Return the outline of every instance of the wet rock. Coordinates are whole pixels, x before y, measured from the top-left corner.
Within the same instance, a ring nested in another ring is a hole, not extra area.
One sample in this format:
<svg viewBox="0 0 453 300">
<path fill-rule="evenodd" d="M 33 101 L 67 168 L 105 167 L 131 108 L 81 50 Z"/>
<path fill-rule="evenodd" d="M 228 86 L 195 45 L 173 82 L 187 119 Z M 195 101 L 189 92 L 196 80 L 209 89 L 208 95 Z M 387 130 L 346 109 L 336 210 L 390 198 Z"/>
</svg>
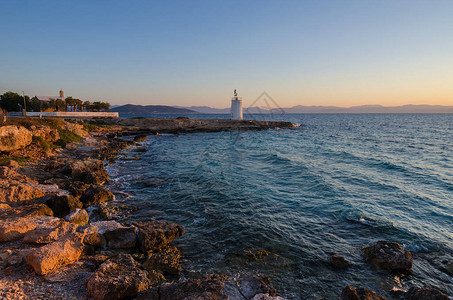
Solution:
<svg viewBox="0 0 453 300">
<path fill-rule="evenodd" d="M 81 195 L 80 200 L 83 204 L 83 207 L 91 206 L 92 205 L 97 204 L 108 201 L 113 200 L 114 196 L 111 192 L 104 188 L 104 187 L 96 185 L 92 185 L 84 191 L 85 192 Z"/>
<path fill-rule="evenodd" d="M 32 134 L 27 128 L 20 126 L 10 125 L 8 126 L 0 126 L 0 151 L 8 152 L 20 149 L 25 147 L 31 144 L 32 140 Z"/>
<path fill-rule="evenodd" d="M 57 241 L 46 245 L 33 251 L 26 256 L 25 259 L 28 264 L 32 266 L 36 273 L 41 275 L 46 274 L 57 269 L 72 263 L 78 260 L 84 250 L 84 246 L 82 242 L 84 237 L 82 233 L 75 233 L 69 234 Z"/>
<path fill-rule="evenodd" d="M 60 219 L 58 218 L 42 216 L 28 216 L 26 217 L 6 218 L 0 220 L 0 242 L 13 241 L 17 240 L 23 237 L 27 232 L 32 230 L 40 226 L 50 226 L 60 221 Z"/>
<path fill-rule="evenodd" d="M 98 248 L 105 248 L 107 243 L 105 238 L 102 234 L 98 233 L 98 229 L 94 226 L 91 224 L 89 224 L 85 226 L 81 226 L 77 228 L 77 232 L 80 232 L 84 234 L 83 244 L 90 245 L 97 247 Z"/>
<path fill-rule="evenodd" d="M 374 245 L 366 247 L 363 250 L 364 254 L 367 259 L 371 261 L 378 267 L 382 269 L 393 270 L 410 270 L 412 266 L 412 256 L 411 252 L 405 249 L 395 242 L 387 241 L 379 241 Z"/>
<path fill-rule="evenodd" d="M 133 140 L 137 142 L 142 142 L 146 141 L 147 137 L 147 135 L 143 134 L 139 134 L 141 135 L 136 135 Z"/>
<path fill-rule="evenodd" d="M 368 289 L 364 288 L 359 288 L 350 286 L 346 286 L 343 290 L 341 296 L 340 295 L 340 300 L 386 300 L 387 298 L 378 295 L 374 292 Z"/>
<path fill-rule="evenodd" d="M 87 183 L 93 184 L 102 184 L 108 181 L 109 177 L 106 171 L 105 171 L 103 162 L 101 160 L 87 159 L 89 160 L 75 161 L 71 166 L 71 175 L 73 179 Z"/>
<path fill-rule="evenodd" d="M 78 225 L 83 225 L 81 226 L 88 224 L 89 218 L 88 213 L 83 209 L 76 208 L 69 214 L 63 218 L 67 221 Z"/>
<path fill-rule="evenodd" d="M 70 195 L 61 195 L 63 196 L 52 195 L 46 202 L 47 205 L 51 208 L 54 213 L 55 216 L 60 217 L 64 217 L 70 213 L 72 211 L 77 208 L 82 208 L 83 204 L 76 198 Z"/>
<path fill-rule="evenodd" d="M 149 270 L 158 270 L 164 273 L 173 274 L 178 275 L 182 270 L 180 264 L 180 260 L 181 252 L 175 247 L 170 245 L 163 248 L 157 253 L 151 253 L 146 261 L 142 265 L 144 269 Z"/>
<path fill-rule="evenodd" d="M 68 234 L 73 233 L 77 230 L 77 225 L 68 222 L 62 221 L 58 222 L 44 225 L 27 232 L 24 237 L 24 242 L 29 243 L 36 243 L 47 244 L 56 241 L 61 238 Z"/>
<path fill-rule="evenodd" d="M 225 300 L 230 299 L 224 292 L 226 277 L 218 275 L 213 275 L 202 279 L 191 279 L 174 283 L 166 283 L 141 293 L 136 299 L 137 300 L 157 299 L 162 300 L 183 300 L 194 299 Z"/>
<path fill-rule="evenodd" d="M 184 232 L 184 228 L 180 225 L 175 223 L 171 223 L 159 221 L 149 221 L 145 222 L 138 222 L 133 224 L 138 228 L 138 244 L 141 251 L 145 253 L 157 250 L 165 246 L 172 241 L 177 238 L 181 236 Z"/>
<path fill-rule="evenodd" d="M 335 254 L 330 257 L 330 264 L 334 267 L 340 269 L 345 269 L 349 267 L 350 265 L 349 261 L 347 261 L 344 257 L 340 255 Z"/>
<path fill-rule="evenodd" d="M 270 284 L 268 279 L 260 278 L 254 275 L 246 275 L 240 279 L 239 284 L 239 289 L 242 295 L 247 299 L 251 299 L 257 294 L 267 294 L 270 296 L 276 296 L 276 290 Z"/>
<path fill-rule="evenodd" d="M 405 295 L 403 300 L 447 300 L 449 299 L 448 295 L 437 289 L 429 287 L 425 287 L 421 288 L 417 287 L 411 287 Z"/>
<path fill-rule="evenodd" d="M 98 212 L 102 218 L 110 220 L 115 218 L 122 214 L 132 211 L 134 208 L 133 206 L 126 204 L 119 203 L 114 201 L 109 201 L 111 202 L 104 202 L 99 204 Z"/>
<path fill-rule="evenodd" d="M 251 265 L 268 266 L 277 267 L 284 267 L 289 265 L 289 262 L 285 259 L 277 254 L 271 252 L 260 248 L 249 247 L 235 252 L 226 253 L 225 258 L 228 264 Z"/>
<path fill-rule="evenodd" d="M 87 281 L 87 289 L 89 293 L 94 299 L 99 300 L 107 299 L 110 300 L 119 299 L 127 297 L 134 297 L 140 292 L 148 288 L 150 283 L 146 273 L 140 269 L 138 263 L 134 261 L 131 255 L 127 254 L 121 254 L 104 262 L 95 273 L 91 274 Z"/>
<path fill-rule="evenodd" d="M 128 249 L 136 247 L 136 229 L 134 226 L 126 227 L 122 226 L 122 227 L 109 231 L 105 231 L 104 235 L 107 241 L 108 248 L 113 249 Z"/>
</svg>

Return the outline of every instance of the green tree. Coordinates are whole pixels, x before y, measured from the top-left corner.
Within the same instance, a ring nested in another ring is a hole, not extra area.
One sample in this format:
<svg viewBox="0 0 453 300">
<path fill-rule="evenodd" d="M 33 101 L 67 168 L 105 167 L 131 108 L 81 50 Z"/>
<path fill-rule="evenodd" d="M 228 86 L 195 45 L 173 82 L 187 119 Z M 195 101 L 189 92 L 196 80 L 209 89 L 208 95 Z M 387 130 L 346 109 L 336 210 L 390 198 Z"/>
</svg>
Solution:
<svg viewBox="0 0 453 300">
<path fill-rule="evenodd" d="M 0 107 L 8 111 L 19 111 L 20 106 L 22 110 L 23 109 L 24 103 L 24 97 L 16 93 L 9 91 L 0 96 Z M 30 100 L 29 97 L 25 95 L 25 101 L 27 105 Z M 27 110 L 31 110 L 28 108 L 27 106 Z"/>
<path fill-rule="evenodd" d="M 82 100 L 75 98 L 71 97 L 67 97 L 66 99 L 65 97 L 65 102 L 67 106 L 74 106 L 81 111 L 83 103 Z"/>
<path fill-rule="evenodd" d="M 91 103 L 90 101 L 86 101 L 84 102 L 83 103 L 83 111 L 90 111 L 91 109 Z"/>
</svg>

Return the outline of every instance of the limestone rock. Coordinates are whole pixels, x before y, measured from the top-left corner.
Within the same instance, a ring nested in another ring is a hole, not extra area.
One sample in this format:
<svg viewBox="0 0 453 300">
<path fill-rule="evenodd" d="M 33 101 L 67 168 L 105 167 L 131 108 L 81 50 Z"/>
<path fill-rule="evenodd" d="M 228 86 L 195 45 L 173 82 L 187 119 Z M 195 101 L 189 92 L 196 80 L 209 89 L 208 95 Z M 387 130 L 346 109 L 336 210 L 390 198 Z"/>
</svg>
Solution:
<svg viewBox="0 0 453 300">
<path fill-rule="evenodd" d="M 267 294 L 257 294 L 250 300 L 286 300 L 282 297 L 278 296 L 271 296 Z"/>
<path fill-rule="evenodd" d="M 405 249 L 395 242 L 387 241 L 379 241 L 374 245 L 366 247 L 363 250 L 366 258 L 374 263 L 378 267 L 382 269 L 393 270 L 410 270 L 412 266 L 412 256 L 411 252 Z"/>
<path fill-rule="evenodd" d="M 40 127 L 36 127 L 32 128 L 32 135 L 40 137 L 44 140 L 52 143 L 57 141 L 60 137 L 58 131 L 47 126 L 38 126 Z"/>
<path fill-rule="evenodd" d="M 175 274 L 179 274 L 182 270 L 180 263 L 180 255 L 181 257 L 180 251 L 175 247 L 170 245 L 163 248 L 157 253 L 151 253 L 148 258 L 143 264 L 143 268 L 147 270 L 159 270 L 164 273 Z"/>
<path fill-rule="evenodd" d="M 38 198 L 50 193 L 54 193 L 59 191 L 58 186 L 54 185 L 48 185 L 40 184 L 33 182 L 26 182 L 15 180 L 4 179 L 0 179 L 0 202 L 8 203 L 13 204 L 26 200 Z"/>
<path fill-rule="evenodd" d="M 76 208 L 69 214 L 63 218 L 67 221 L 75 224 L 82 225 L 82 226 L 88 224 L 89 218 L 87 211 L 83 209 Z"/>
<path fill-rule="evenodd" d="M 102 184 L 108 181 L 109 178 L 107 172 L 105 171 L 103 162 L 101 160 L 90 159 L 86 160 L 75 161 L 71 165 L 71 175 L 73 179 L 87 183 L 96 184 Z"/>
<path fill-rule="evenodd" d="M 224 292 L 226 277 L 218 275 L 211 275 L 213 276 L 208 276 L 202 279 L 190 279 L 174 283 L 166 283 L 141 293 L 136 299 L 137 300 L 157 299 L 162 300 L 183 300 L 194 299 L 225 300 L 230 299 Z"/>
<path fill-rule="evenodd" d="M 0 203 L 0 211 L 3 210 L 7 210 L 11 208 L 8 204 Z"/>
<path fill-rule="evenodd" d="M 32 266 L 36 273 L 41 275 L 45 274 L 72 263 L 78 260 L 84 250 L 83 239 L 83 234 L 75 232 L 77 233 L 69 234 L 57 241 L 46 245 L 31 252 L 25 257 L 27 263 Z"/>
<path fill-rule="evenodd" d="M 113 249 L 128 249 L 136 247 L 136 228 L 133 226 L 128 227 L 122 226 L 123 227 L 109 231 L 105 231 L 104 235 L 107 241 L 108 248 Z"/>
<path fill-rule="evenodd" d="M 70 281 L 75 280 L 80 277 L 88 277 L 92 272 L 96 270 L 97 265 L 87 260 L 77 261 L 62 268 L 53 272 L 46 274 L 44 277 L 45 280 L 51 283 L 62 283 Z"/>
<path fill-rule="evenodd" d="M 96 185 L 92 185 L 84 191 L 85 192 L 81 195 L 80 200 L 83 204 L 84 207 L 86 207 L 108 201 L 113 200 L 114 196 L 111 192 L 104 188 L 104 187 Z"/>
<path fill-rule="evenodd" d="M 97 227 L 96 227 L 91 224 L 86 225 L 88 226 L 81 226 L 77 228 L 77 231 L 82 233 L 84 234 L 84 238 L 83 243 L 87 245 L 91 245 L 96 247 L 99 248 L 104 248 L 106 245 L 106 240 L 104 236 L 102 234 L 98 233 L 98 231 Z"/>
<path fill-rule="evenodd" d="M 121 224 L 115 221 L 96 221 L 98 222 L 94 222 L 90 223 L 90 225 L 95 227 L 97 230 L 99 234 L 105 234 L 106 232 L 115 230 L 123 227 Z"/>
<path fill-rule="evenodd" d="M 70 233 L 74 233 L 77 229 L 77 225 L 63 221 L 51 224 L 47 224 L 34 229 L 26 233 L 24 237 L 24 242 L 31 243 L 36 243 L 47 244 L 56 241 L 66 235 Z"/>
<path fill-rule="evenodd" d="M 138 243 L 140 250 L 144 253 L 157 250 L 165 246 L 172 241 L 177 238 L 181 236 L 184 232 L 184 228 L 180 225 L 175 223 L 171 223 L 159 221 L 149 221 L 145 222 L 138 222 L 133 224 L 138 228 Z"/>
<path fill-rule="evenodd" d="M 7 210 L 0 212 L 0 218 L 4 219 L 8 219 L 20 217 L 43 216 L 53 216 L 53 212 L 47 205 L 43 204 L 29 204 L 31 205 L 26 205 L 17 207 L 13 207 Z"/>
<path fill-rule="evenodd" d="M 345 269 L 349 267 L 350 265 L 350 264 L 344 257 L 340 255 L 335 254 L 330 257 L 330 264 L 334 267 L 340 269 Z"/>
<path fill-rule="evenodd" d="M 13 241 L 17 240 L 23 237 L 27 232 L 32 230 L 40 226 L 50 226 L 60 221 L 58 218 L 38 216 L 28 216 L 26 217 L 6 218 L 0 220 L 0 242 Z"/>
<path fill-rule="evenodd" d="M 405 295 L 403 300 L 447 300 L 449 299 L 448 295 L 437 289 L 429 287 L 417 288 L 419 287 L 411 287 Z"/>
<path fill-rule="evenodd" d="M 376 293 L 368 289 L 364 288 L 359 288 L 350 286 L 346 286 L 343 290 L 341 296 L 340 295 L 340 300 L 386 300 L 386 298 L 382 296 L 377 295 Z"/>
<path fill-rule="evenodd" d="M 27 128 L 20 126 L 11 125 L 7 126 L 0 126 L 0 151 L 8 152 L 11 151 L 23 148 L 31 144 L 32 140 L 32 134 Z"/>
<path fill-rule="evenodd" d="M 106 299 L 111 300 L 119 299 L 127 297 L 134 297 L 140 292 L 148 288 L 150 283 L 146 273 L 139 269 L 138 263 L 134 261 L 131 255 L 127 254 L 121 254 L 108 260 L 101 265 L 98 270 L 89 277 L 87 281 L 87 289 L 90 295 L 96 300 L 102 300 Z"/>
<path fill-rule="evenodd" d="M 10 159 L 12 160 L 9 160 L 0 164 L 1 166 L 5 166 L 11 168 L 16 168 L 20 166 L 18 162 L 14 160 Z"/>
<path fill-rule="evenodd" d="M 53 211 L 55 216 L 60 217 L 64 217 L 67 215 L 72 211 L 77 208 L 82 208 L 83 204 L 76 198 L 70 195 L 61 195 L 63 196 L 52 195 L 46 202 L 46 203 Z"/>
</svg>

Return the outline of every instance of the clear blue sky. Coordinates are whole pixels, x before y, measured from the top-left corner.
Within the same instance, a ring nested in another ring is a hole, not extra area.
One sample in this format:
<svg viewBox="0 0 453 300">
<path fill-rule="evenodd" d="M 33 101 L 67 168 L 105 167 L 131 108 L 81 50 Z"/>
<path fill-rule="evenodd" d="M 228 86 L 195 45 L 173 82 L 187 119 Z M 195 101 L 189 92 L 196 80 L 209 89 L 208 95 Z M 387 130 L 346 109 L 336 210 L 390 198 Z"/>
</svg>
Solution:
<svg viewBox="0 0 453 300">
<path fill-rule="evenodd" d="M 208 105 L 215 107 L 227 107 L 234 88 L 244 97 L 245 105 L 250 104 L 262 91 L 266 91 L 283 107 L 298 105 L 329 105 L 346 106 L 368 104 L 398 105 L 411 103 L 453 105 L 453 1 L 247 1 L 2 1 L 0 21 L 0 92 L 24 90 L 29 95 L 56 95 L 60 87 L 69 95 L 86 100 L 101 100 L 116 104 Z"/>
</svg>

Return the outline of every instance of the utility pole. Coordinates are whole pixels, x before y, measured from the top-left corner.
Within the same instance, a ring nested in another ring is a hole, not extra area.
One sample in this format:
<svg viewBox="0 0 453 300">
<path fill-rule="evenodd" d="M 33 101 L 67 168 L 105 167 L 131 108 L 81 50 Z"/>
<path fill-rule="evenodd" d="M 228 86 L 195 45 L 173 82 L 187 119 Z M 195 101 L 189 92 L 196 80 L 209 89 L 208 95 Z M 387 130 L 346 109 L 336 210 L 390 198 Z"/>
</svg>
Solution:
<svg viewBox="0 0 453 300">
<path fill-rule="evenodd" d="M 26 116 L 26 103 L 24 91 L 23 92 L 24 107 L 24 116 Z"/>
</svg>

